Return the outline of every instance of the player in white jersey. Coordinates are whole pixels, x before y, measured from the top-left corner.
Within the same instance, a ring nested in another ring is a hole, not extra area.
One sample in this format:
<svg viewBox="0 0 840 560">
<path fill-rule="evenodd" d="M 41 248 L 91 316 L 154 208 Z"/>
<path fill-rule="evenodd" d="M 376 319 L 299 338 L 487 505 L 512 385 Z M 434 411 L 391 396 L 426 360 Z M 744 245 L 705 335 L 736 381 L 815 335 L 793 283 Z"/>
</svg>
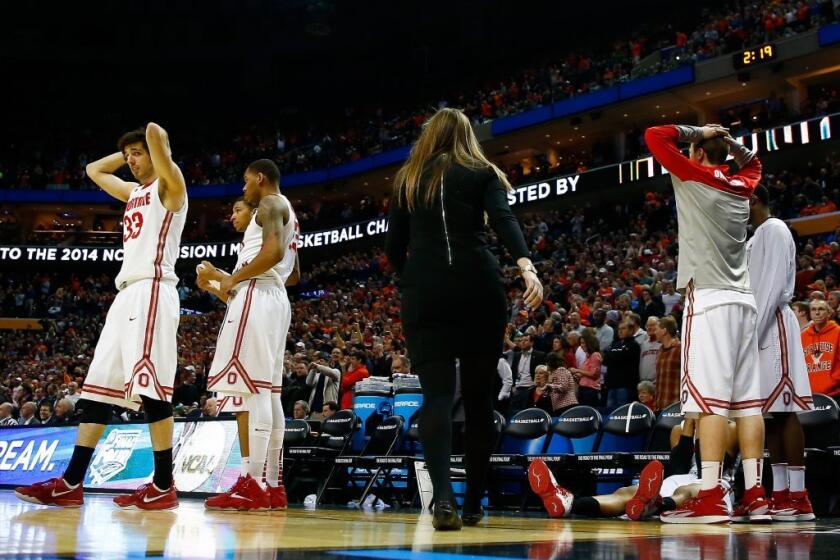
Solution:
<svg viewBox="0 0 840 560">
<path fill-rule="evenodd" d="M 698 433 L 702 448 L 702 491 L 689 506 L 695 512 L 682 520 L 688 522 L 727 515 L 721 468 L 725 445 L 723 435 L 728 417 L 734 418 L 738 426 L 739 444 L 744 467 L 745 491 L 734 515 L 740 518 L 748 516 L 755 521 L 770 521 L 769 505 L 760 482 L 764 442 L 764 429 L 756 331 L 756 303 L 750 288 L 746 252 L 747 227 L 750 197 L 761 176 L 761 165 L 755 154 L 729 136 L 726 129 L 717 124 L 701 127 L 666 125 L 646 129 L 645 140 L 653 156 L 671 175 L 677 206 L 679 243 L 678 290 L 685 290 L 687 307 L 683 319 L 681 398 L 683 412 L 699 418 Z M 731 154 L 739 167 L 738 173 L 730 174 L 726 159 Z M 689 156 L 682 155 L 678 142 L 690 142 Z"/>
<path fill-rule="evenodd" d="M 773 488 L 771 514 L 776 521 L 802 521 L 815 519 L 805 486 L 804 435 L 797 413 L 811 410 L 813 403 L 809 378 L 799 331 L 799 322 L 789 304 L 794 295 L 796 267 L 796 246 L 787 225 L 782 221 L 770 216 L 768 188 L 758 185 L 750 202 L 750 221 L 756 231 L 748 243 L 750 280 L 758 308 L 757 331 L 762 397 L 766 399 L 763 411 L 772 415 L 766 422 L 766 441 L 773 473 Z"/>
<path fill-rule="evenodd" d="M 123 221 L 124 262 L 116 279 L 118 292 L 108 312 L 83 388 L 80 406 L 83 410 L 74 451 L 63 476 L 16 490 L 17 495 L 24 500 L 42 504 L 75 507 L 83 504 L 82 483 L 97 444 L 111 415 L 112 404 L 136 410 L 142 405 L 148 421 L 154 456 L 153 482 L 141 486 L 132 494 L 115 497 L 114 503 L 122 508 L 152 510 L 177 508 L 178 502 L 172 475 L 172 447 L 173 425 L 171 398 L 177 365 L 177 331 L 180 315 L 179 299 L 176 289 L 178 279 L 174 270 L 188 207 L 186 185 L 182 174 L 172 157 L 167 133 L 157 124 L 150 123 L 145 127 L 123 135 L 117 143 L 120 151 L 89 164 L 86 169 L 90 178 L 111 196 L 126 203 Z M 137 182 L 124 181 L 115 174 L 126 163 Z"/>
<path fill-rule="evenodd" d="M 285 492 L 280 480 L 280 459 L 285 423 L 280 394 L 282 383 L 282 365 L 286 340 L 291 320 L 290 304 L 285 288 L 287 282 L 299 269 L 297 257 L 299 226 L 290 203 L 279 191 L 280 172 L 271 160 L 257 160 L 245 172 L 244 200 L 258 207 L 245 232 L 235 269 L 232 274 L 226 274 L 205 261 L 199 271 L 199 282 L 219 281 L 219 294 L 227 297 L 228 309 L 221 327 L 208 381 L 208 389 L 226 395 L 245 398 L 245 414 L 240 415 L 248 425 L 247 436 L 241 440 L 243 452 L 247 449 L 247 459 L 242 460 L 247 473 L 242 475 L 230 490 L 206 501 L 207 509 L 257 510 L 286 508 Z M 266 466 L 266 486 L 263 482 L 263 473 Z M 266 463 L 269 452 L 273 458 Z"/>
</svg>

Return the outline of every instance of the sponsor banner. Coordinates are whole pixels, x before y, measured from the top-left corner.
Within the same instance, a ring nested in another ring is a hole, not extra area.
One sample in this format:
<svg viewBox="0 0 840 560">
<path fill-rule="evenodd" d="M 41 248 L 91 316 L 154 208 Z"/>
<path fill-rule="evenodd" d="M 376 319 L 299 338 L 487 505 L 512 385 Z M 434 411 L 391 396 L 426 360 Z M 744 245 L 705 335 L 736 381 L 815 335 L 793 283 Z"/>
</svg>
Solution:
<svg viewBox="0 0 840 560">
<path fill-rule="evenodd" d="M 173 470 L 176 485 L 180 491 L 212 493 L 231 486 L 239 475 L 241 463 L 237 435 L 236 423 L 233 419 L 203 422 L 176 422 L 174 427 Z M 69 461 L 75 444 L 77 427 L 40 427 L 36 428 L 0 428 L 0 484 L 25 485 L 62 475 Z M 85 488 L 108 489 L 132 489 L 151 480 L 154 465 L 152 445 L 147 424 L 108 425 L 97 446 L 84 482 Z"/>
</svg>

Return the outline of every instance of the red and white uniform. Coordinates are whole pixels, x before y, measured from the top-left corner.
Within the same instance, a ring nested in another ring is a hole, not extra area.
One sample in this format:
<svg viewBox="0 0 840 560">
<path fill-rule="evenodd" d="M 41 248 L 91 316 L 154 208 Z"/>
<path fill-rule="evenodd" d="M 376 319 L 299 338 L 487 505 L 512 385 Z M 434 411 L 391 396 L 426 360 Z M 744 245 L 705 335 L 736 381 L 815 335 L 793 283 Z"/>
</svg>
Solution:
<svg viewBox="0 0 840 560">
<path fill-rule="evenodd" d="M 216 391 L 223 396 L 220 411 L 244 410 L 244 403 L 239 397 L 255 394 L 260 391 L 281 392 L 284 350 L 291 319 L 291 311 L 285 284 L 294 269 L 299 239 L 299 224 L 289 201 L 281 195 L 289 210 L 289 218 L 281 234 L 285 251 L 282 259 L 272 268 L 256 277 L 240 282 L 235 289 L 235 295 L 231 297 L 220 331 L 208 382 L 208 390 Z M 262 246 L 262 227 L 256 223 L 256 212 L 245 232 L 234 273 L 244 267 L 258 254 Z"/>
<path fill-rule="evenodd" d="M 796 264 L 796 247 L 787 225 L 777 218 L 770 218 L 758 227 L 748 243 L 748 255 L 751 287 L 754 293 L 758 310 L 757 329 L 762 396 L 766 401 L 763 408 L 763 412 L 791 412 L 811 410 L 813 404 L 809 379 L 797 319 L 789 304 L 794 295 Z"/>
<path fill-rule="evenodd" d="M 164 401 L 171 399 L 177 366 L 177 332 L 180 316 L 180 305 L 176 287 L 178 279 L 174 271 L 188 208 L 187 199 L 179 212 L 171 212 L 164 207 L 159 196 L 159 179 L 148 184 L 136 186 L 131 192 L 124 215 L 123 247 L 124 253 L 122 265 L 116 280 L 118 293 L 108 312 L 82 391 L 82 398 L 138 409 L 141 395 Z"/>
<path fill-rule="evenodd" d="M 740 144 L 732 153 L 740 167 L 740 172 L 730 176 L 726 165 L 706 167 L 685 157 L 678 149 L 678 141 L 700 142 L 703 133 L 696 127 L 667 125 L 646 129 L 645 140 L 654 157 L 670 172 L 677 202 L 680 258 L 678 271 L 677 288 L 686 292 L 686 308 L 683 319 L 681 399 L 683 413 L 712 413 L 735 417 L 760 414 L 764 401 L 761 395 L 756 332 L 756 303 L 750 288 L 746 251 L 747 225 L 749 214 L 749 200 L 761 176 L 761 164 L 756 156 Z"/>
</svg>

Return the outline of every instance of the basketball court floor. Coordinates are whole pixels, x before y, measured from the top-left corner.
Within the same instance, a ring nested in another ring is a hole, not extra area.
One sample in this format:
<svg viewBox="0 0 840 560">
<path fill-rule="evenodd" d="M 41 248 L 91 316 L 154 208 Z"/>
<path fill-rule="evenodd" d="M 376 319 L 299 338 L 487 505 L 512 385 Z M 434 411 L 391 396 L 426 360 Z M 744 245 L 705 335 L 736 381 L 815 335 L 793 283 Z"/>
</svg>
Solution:
<svg viewBox="0 0 840 560">
<path fill-rule="evenodd" d="M 441 560 L 508 558 L 623 558 L 692 560 L 697 558 L 732 559 L 796 559 L 836 557 L 840 548 L 840 521 L 835 519 L 797 524 L 711 526 L 665 525 L 658 522 L 628 522 L 617 520 L 551 520 L 544 517 L 505 514 L 489 516 L 481 526 L 442 534 L 433 530 L 430 516 L 399 512 L 366 512 L 348 508 L 308 510 L 294 507 L 285 512 L 246 514 L 205 511 L 200 500 L 182 500 L 179 509 L 169 512 L 120 511 L 112 505 L 110 496 L 101 494 L 86 495 L 86 505 L 80 509 L 58 509 L 32 505 L 17 500 L 10 490 L 0 491 L 0 555 L 10 557 L 140 558 L 145 557 L 198 558 L 345 558 L 398 559 L 417 557 Z"/>
</svg>

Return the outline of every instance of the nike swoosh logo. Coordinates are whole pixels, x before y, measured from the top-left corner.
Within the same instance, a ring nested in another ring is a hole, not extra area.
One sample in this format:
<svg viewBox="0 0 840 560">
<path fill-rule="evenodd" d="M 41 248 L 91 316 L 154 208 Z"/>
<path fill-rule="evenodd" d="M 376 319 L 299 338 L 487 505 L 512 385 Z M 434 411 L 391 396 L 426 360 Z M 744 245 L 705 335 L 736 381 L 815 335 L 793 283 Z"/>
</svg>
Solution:
<svg viewBox="0 0 840 560">
<path fill-rule="evenodd" d="M 226 322 L 228 323 L 232 323 L 236 320 L 233 319 L 231 319 Z"/>
<path fill-rule="evenodd" d="M 230 495 L 232 496 L 230 497 L 235 498 L 246 500 L 249 501 L 253 501 L 252 499 L 244 496 L 242 496 L 237 493 L 234 493 Z"/>
<path fill-rule="evenodd" d="M 764 347 L 759 346 L 760 350 L 765 350 L 771 347 L 771 345 L 768 345 Z"/>
<path fill-rule="evenodd" d="M 161 495 L 154 497 L 150 499 L 148 496 L 144 496 L 143 501 L 145 503 L 151 503 L 163 498 L 167 495 L 165 494 L 161 494 Z"/>
<path fill-rule="evenodd" d="M 130 316 L 129 321 L 134 321 L 137 317 L 131 317 Z"/>
<path fill-rule="evenodd" d="M 71 493 L 75 489 L 73 489 L 58 493 L 57 494 L 54 488 L 50 495 L 54 498 L 62 496 Z"/>
</svg>

